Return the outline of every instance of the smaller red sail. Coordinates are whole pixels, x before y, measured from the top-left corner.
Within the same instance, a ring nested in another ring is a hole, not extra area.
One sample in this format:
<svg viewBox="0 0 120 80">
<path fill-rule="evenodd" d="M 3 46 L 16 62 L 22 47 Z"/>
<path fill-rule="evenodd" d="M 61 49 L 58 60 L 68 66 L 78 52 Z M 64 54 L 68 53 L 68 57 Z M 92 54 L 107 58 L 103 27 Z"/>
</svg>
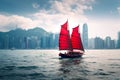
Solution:
<svg viewBox="0 0 120 80">
<path fill-rule="evenodd" d="M 72 50 L 72 46 L 70 37 L 69 32 L 67 29 L 68 25 L 68 20 L 65 24 L 61 25 L 61 29 L 59 37 L 59 50 Z"/>
<path fill-rule="evenodd" d="M 77 27 L 73 28 L 72 35 L 71 34 L 72 47 L 74 49 L 76 49 L 84 51 L 83 45 L 81 39 L 79 31 L 79 24 Z"/>
<path fill-rule="evenodd" d="M 65 30 L 69 30 L 67 29 L 68 25 L 68 21 L 66 21 L 62 26 L 61 24 L 61 28 L 64 28 Z"/>
</svg>

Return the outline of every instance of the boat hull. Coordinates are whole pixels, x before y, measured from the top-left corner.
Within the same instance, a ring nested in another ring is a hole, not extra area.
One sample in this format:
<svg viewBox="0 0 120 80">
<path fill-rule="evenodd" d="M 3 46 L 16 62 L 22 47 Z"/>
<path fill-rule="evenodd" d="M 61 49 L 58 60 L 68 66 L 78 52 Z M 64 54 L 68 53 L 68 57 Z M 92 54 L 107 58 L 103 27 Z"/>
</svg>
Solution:
<svg viewBox="0 0 120 80">
<path fill-rule="evenodd" d="M 79 53 L 78 51 L 78 53 L 74 52 L 71 52 L 66 54 L 62 53 L 59 53 L 59 56 L 62 58 L 78 58 L 82 57 L 83 53 Z"/>
</svg>

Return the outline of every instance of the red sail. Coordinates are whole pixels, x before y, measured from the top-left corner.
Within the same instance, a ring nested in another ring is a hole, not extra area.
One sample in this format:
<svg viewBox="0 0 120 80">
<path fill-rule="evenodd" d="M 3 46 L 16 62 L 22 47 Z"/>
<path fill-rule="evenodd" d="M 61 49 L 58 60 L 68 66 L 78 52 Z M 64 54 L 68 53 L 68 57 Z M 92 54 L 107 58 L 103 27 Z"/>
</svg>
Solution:
<svg viewBox="0 0 120 80">
<path fill-rule="evenodd" d="M 72 48 L 75 49 L 84 51 L 83 45 L 81 39 L 79 31 L 79 26 L 78 26 L 74 28 L 73 29 L 71 37 L 72 43 Z"/>
<path fill-rule="evenodd" d="M 59 50 L 72 50 L 72 46 L 70 37 L 69 32 L 67 29 L 68 25 L 68 20 L 65 24 L 61 25 L 61 29 L 59 39 Z"/>
<path fill-rule="evenodd" d="M 68 21 L 66 21 L 62 26 L 61 24 L 61 28 L 64 28 L 66 31 L 68 26 Z"/>
</svg>

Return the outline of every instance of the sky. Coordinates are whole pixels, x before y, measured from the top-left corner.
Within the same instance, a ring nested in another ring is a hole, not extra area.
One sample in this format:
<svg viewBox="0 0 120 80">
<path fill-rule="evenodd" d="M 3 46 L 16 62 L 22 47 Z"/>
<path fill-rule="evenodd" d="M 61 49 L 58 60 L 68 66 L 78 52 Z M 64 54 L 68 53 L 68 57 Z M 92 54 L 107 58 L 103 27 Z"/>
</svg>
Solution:
<svg viewBox="0 0 120 80">
<path fill-rule="evenodd" d="M 61 25 L 65 23 L 68 19 L 69 27 L 69 29 L 72 30 L 72 28 L 78 26 L 76 25 L 80 25 L 80 30 L 82 33 L 82 27 L 84 23 L 87 23 L 88 27 L 88 32 L 89 38 L 93 38 L 97 36 L 103 38 L 103 40 L 106 36 L 110 36 L 113 39 L 117 39 L 117 35 L 120 30 L 120 0 L 0 0 L 0 31 L 4 31 L 3 32 L 11 30 L 18 28 L 27 29 L 25 30 L 30 29 L 36 27 L 40 27 L 46 30 L 46 31 L 53 32 L 55 33 L 60 31 Z"/>
</svg>

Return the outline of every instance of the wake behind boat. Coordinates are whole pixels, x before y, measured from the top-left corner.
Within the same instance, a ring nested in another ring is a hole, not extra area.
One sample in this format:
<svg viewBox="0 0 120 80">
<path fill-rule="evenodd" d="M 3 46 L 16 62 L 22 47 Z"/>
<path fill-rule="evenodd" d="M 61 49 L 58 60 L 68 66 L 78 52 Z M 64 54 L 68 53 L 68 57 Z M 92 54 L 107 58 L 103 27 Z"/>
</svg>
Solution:
<svg viewBox="0 0 120 80">
<path fill-rule="evenodd" d="M 83 53 L 84 55 L 84 50 L 80 35 L 79 30 L 79 24 L 77 27 L 73 28 L 73 30 L 71 36 L 70 38 L 70 36 L 68 28 L 68 21 L 66 21 L 66 24 L 65 22 L 62 26 L 61 24 L 61 29 L 59 37 L 59 50 L 67 50 L 67 52 L 63 53 L 61 53 L 60 51 L 59 56 L 61 56 L 61 58 L 77 58 L 82 57 Z"/>
</svg>

